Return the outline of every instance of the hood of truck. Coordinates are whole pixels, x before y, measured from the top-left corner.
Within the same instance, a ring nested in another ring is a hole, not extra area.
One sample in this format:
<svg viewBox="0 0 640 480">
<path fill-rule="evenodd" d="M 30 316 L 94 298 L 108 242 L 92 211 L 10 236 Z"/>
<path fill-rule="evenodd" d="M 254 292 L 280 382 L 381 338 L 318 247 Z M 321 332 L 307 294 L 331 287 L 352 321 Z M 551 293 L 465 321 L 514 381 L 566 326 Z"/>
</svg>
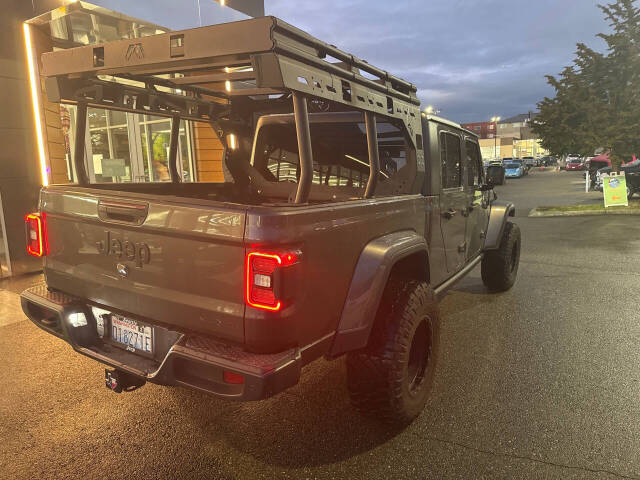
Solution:
<svg viewBox="0 0 640 480">
<path fill-rule="evenodd" d="M 243 207 L 197 199 L 182 198 L 75 187 L 52 186 L 41 190 L 41 211 L 45 213 L 49 252 L 43 266 L 48 287 L 76 296 L 107 309 L 171 326 L 183 331 L 197 331 L 239 342 L 244 342 L 244 299 L 243 295 L 244 253 L 243 239 L 247 212 Z"/>
</svg>

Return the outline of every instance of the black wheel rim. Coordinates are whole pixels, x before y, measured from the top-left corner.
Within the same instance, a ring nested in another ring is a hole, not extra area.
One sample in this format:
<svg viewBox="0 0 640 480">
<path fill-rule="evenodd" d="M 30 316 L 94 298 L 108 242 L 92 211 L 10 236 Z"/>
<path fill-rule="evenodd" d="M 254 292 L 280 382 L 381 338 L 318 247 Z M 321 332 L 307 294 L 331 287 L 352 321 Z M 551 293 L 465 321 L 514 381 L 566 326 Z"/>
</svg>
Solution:
<svg viewBox="0 0 640 480">
<path fill-rule="evenodd" d="M 407 366 L 408 389 L 410 393 L 415 394 L 421 387 L 424 381 L 431 354 L 431 334 L 429 326 L 429 322 L 426 317 L 419 324 L 414 333 L 409 354 Z"/>
</svg>

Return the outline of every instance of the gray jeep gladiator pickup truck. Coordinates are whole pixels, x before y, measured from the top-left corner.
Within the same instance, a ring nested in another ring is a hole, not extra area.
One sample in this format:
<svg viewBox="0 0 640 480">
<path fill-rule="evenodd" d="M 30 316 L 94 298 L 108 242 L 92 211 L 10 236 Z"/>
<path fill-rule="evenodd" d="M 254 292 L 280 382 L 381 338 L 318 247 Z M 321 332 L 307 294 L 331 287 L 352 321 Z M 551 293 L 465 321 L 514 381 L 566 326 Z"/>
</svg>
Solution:
<svg viewBox="0 0 640 480">
<path fill-rule="evenodd" d="M 508 218 L 514 215 L 513 204 L 498 204 L 491 184 L 486 183 L 477 137 L 453 122 L 421 113 L 415 86 L 272 17 L 256 19 L 46 53 L 42 60 L 48 99 L 76 106 L 76 138 L 85 138 L 87 115 L 110 110 L 171 118 L 168 152 L 169 182 L 99 182 L 91 172 L 83 141 L 73 147 L 77 183 L 43 187 L 38 212 L 26 217 L 28 252 L 42 258 L 46 284 L 24 291 L 21 297 L 24 313 L 39 327 L 69 343 L 75 351 L 110 366 L 105 372 L 106 387 L 118 392 L 142 386 L 145 382 L 192 387 L 227 399 L 254 400 L 270 397 L 298 383 L 303 365 L 321 357 L 334 359 L 346 354 L 349 389 L 354 407 L 392 422 L 407 423 L 422 411 L 432 384 L 439 349 L 440 321 L 437 298 L 480 263 L 484 284 L 493 291 L 508 290 L 515 281 L 519 263 L 520 231 Z M 181 120 L 208 124 L 225 147 L 222 161 L 225 183 L 183 182 L 177 152 Z"/>
</svg>

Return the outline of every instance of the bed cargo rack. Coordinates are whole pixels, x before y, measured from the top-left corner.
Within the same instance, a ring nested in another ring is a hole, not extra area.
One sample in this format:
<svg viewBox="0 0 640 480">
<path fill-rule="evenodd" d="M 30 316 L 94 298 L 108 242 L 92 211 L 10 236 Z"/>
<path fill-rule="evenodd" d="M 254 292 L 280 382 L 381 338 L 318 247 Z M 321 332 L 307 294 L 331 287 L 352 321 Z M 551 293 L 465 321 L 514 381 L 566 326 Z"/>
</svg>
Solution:
<svg viewBox="0 0 640 480">
<path fill-rule="evenodd" d="M 307 97 L 328 105 L 336 103 L 365 113 L 371 167 L 370 182 L 365 191 L 365 197 L 373 195 L 378 169 L 375 115 L 391 118 L 402 124 L 413 146 L 420 150 L 421 120 L 416 86 L 314 37 L 272 16 L 252 19 L 56 51 L 43 54 L 42 62 L 47 94 L 49 101 L 78 104 L 76 137 L 84 138 L 87 106 L 171 117 L 173 126 L 169 154 L 169 170 L 173 181 L 180 181 L 176 166 L 177 137 L 180 119 L 210 122 L 216 126 L 219 119 L 229 115 L 234 105 L 250 100 L 256 104 L 276 102 L 291 96 L 298 134 L 301 174 L 295 201 L 304 204 L 311 186 L 312 163 L 308 116 Z M 75 160 L 80 185 L 88 183 L 84 162 L 82 145 L 79 141 Z"/>
</svg>

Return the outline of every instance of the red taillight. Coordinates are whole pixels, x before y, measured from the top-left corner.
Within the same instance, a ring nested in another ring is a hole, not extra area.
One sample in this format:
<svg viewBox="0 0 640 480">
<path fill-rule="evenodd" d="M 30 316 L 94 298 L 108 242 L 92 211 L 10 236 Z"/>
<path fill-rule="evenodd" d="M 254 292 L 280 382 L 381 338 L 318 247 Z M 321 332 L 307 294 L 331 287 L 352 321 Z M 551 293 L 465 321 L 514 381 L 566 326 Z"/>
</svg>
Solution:
<svg viewBox="0 0 640 480">
<path fill-rule="evenodd" d="M 247 254 L 246 269 L 246 300 L 247 304 L 255 308 L 271 311 L 279 311 L 282 306 L 282 302 L 278 295 L 278 272 L 283 268 L 297 263 L 299 253 L 294 252 L 279 254 L 256 252 L 251 252 Z"/>
<path fill-rule="evenodd" d="M 32 213 L 25 216 L 27 243 L 27 250 L 29 254 L 36 257 L 40 257 L 48 255 L 48 246 L 46 228 L 46 217 L 44 213 Z"/>
<path fill-rule="evenodd" d="M 275 284 L 275 274 L 279 266 L 283 264 L 280 255 L 255 252 L 251 252 L 247 255 L 246 276 L 246 300 L 249 305 L 256 308 L 272 311 L 278 311 L 281 307 L 281 301 L 276 298 L 274 286 Z"/>
</svg>

